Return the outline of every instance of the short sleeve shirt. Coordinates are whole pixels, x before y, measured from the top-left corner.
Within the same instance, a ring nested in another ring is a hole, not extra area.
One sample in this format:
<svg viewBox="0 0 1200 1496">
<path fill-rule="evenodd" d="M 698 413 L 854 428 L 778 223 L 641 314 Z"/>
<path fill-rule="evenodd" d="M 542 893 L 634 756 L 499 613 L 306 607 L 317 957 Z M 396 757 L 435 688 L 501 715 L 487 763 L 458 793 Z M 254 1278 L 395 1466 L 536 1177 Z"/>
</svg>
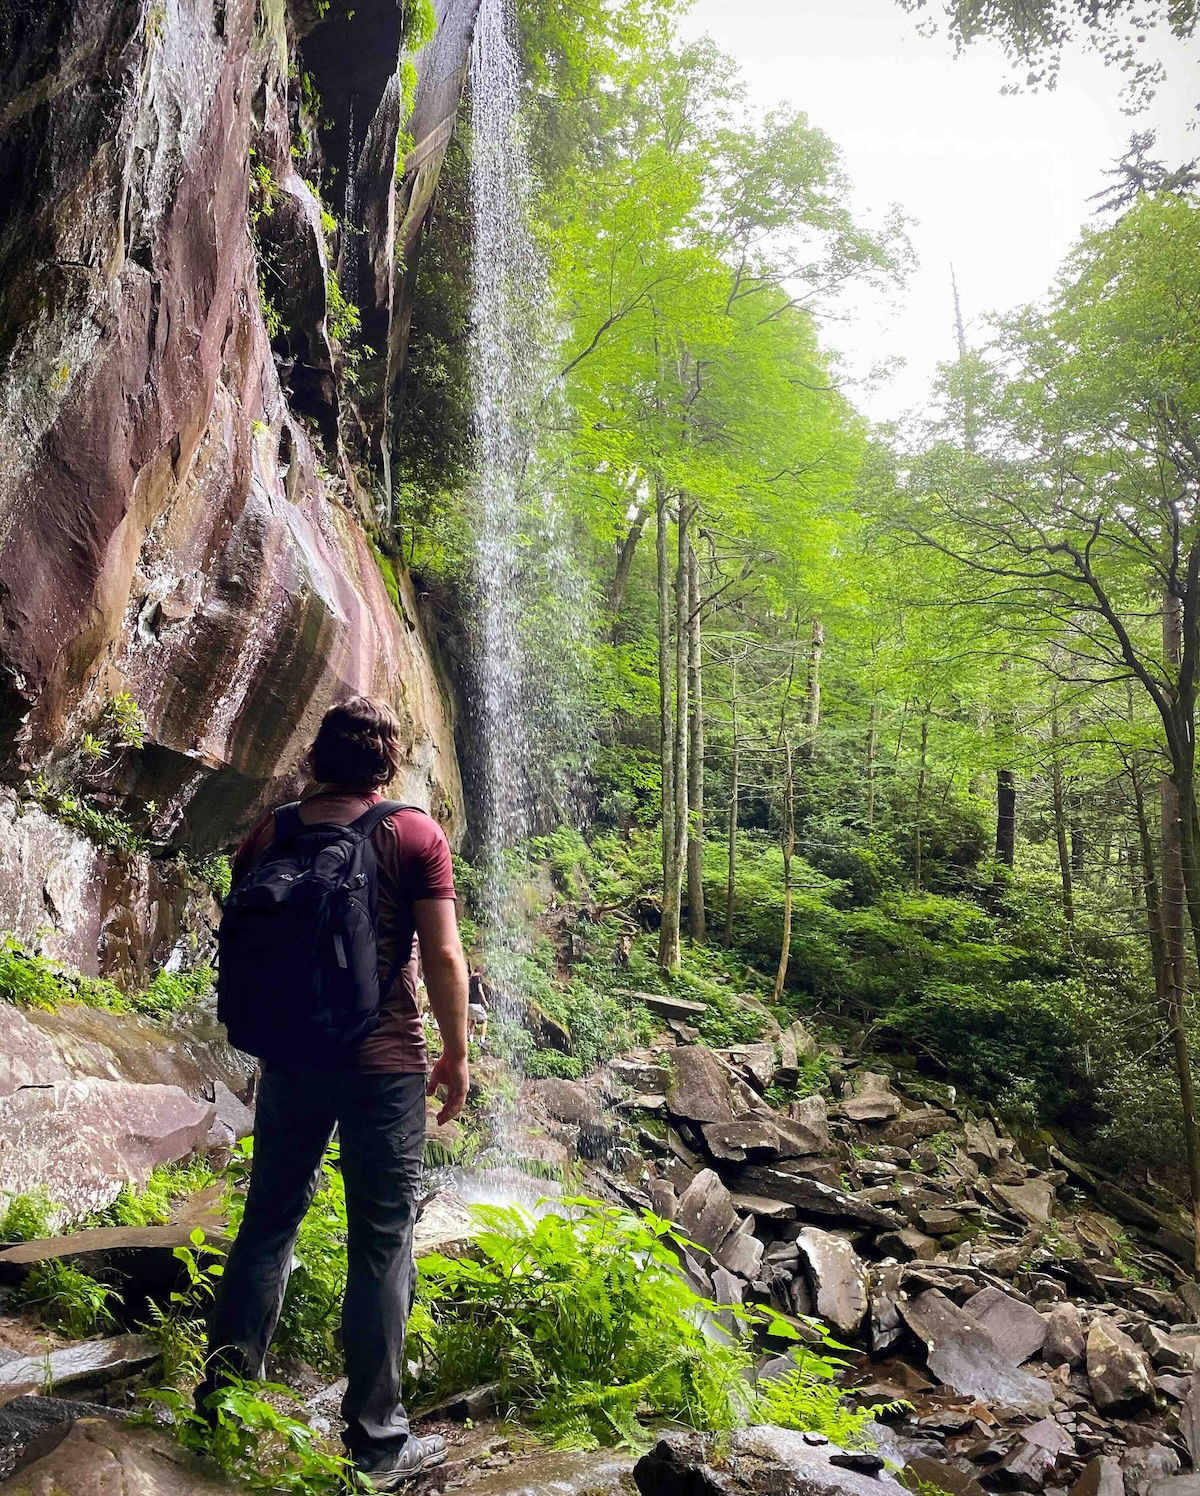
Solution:
<svg viewBox="0 0 1200 1496">
<path fill-rule="evenodd" d="M 372 1073 L 423 1073 L 427 1067 L 424 1029 L 417 1002 L 417 954 L 413 905 L 420 899 L 456 899 L 450 848 L 442 828 L 423 811 L 404 809 L 383 820 L 372 835 L 378 870 L 378 941 L 381 981 L 400 963 L 389 991 L 381 995 L 381 1015 L 377 1027 L 361 1044 L 347 1066 L 353 1071 Z M 302 821 L 349 824 L 383 798 L 379 792 L 314 793 L 300 803 Z M 269 814 L 256 826 L 238 850 L 233 867 L 234 881 L 239 880 L 273 840 L 274 818 Z"/>
</svg>

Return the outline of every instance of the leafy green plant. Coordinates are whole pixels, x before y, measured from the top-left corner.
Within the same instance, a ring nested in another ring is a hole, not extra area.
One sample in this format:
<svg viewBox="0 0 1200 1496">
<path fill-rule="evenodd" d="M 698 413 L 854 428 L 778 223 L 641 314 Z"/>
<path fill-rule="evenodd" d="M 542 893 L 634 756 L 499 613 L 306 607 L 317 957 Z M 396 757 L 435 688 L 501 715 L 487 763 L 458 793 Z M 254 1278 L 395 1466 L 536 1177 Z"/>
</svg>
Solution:
<svg viewBox="0 0 1200 1496">
<path fill-rule="evenodd" d="M 497 1381 L 500 1403 L 559 1441 L 579 1448 L 614 1443 L 640 1447 L 646 1443 L 641 1416 L 667 1417 L 700 1429 L 730 1429 L 743 1417 L 751 1401 L 745 1378 L 752 1359 L 745 1346 L 720 1343 L 705 1332 L 704 1317 L 714 1309 L 681 1278 L 671 1244 L 680 1240 L 669 1223 L 651 1215 L 639 1218 L 588 1199 L 567 1200 L 570 1216 L 550 1214 L 535 1222 L 516 1207 L 476 1207 L 475 1256 L 458 1260 L 435 1255 L 422 1260 L 417 1305 L 410 1332 L 422 1369 L 417 1394 L 432 1395 Z"/>
<path fill-rule="evenodd" d="M 64 824 L 77 830 L 99 845 L 108 849 L 133 854 L 145 851 L 149 845 L 148 838 L 127 819 L 117 812 L 103 809 L 72 789 L 54 787 L 43 776 L 33 782 L 33 797 L 42 808 Z"/>
<path fill-rule="evenodd" d="M 51 1260 L 34 1266 L 15 1296 L 17 1302 L 36 1311 L 44 1323 L 76 1338 L 88 1337 L 113 1328 L 117 1322 L 111 1304 L 121 1302 L 121 1294 L 67 1261 Z"/>
<path fill-rule="evenodd" d="M 879 1408 L 857 1409 L 848 1404 L 836 1379 L 841 1363 L 827 1356 L 814 1354 L 803 1348 L 795 1352 L 799 1364 L 790 1372 L 765 1384 L 759 1393 L 754 1411 L 756 1421 L 796 1430 L 818 1432 L 846 1448 L 860 1448 L 872 1444 L 867 1427 L 879 1411 L 896 1411 L 902 1404 L 889 1404 Z"/>
<path fill-rule="evenodd" d="M 319 1435 L 296 1414 L 302 1411 L 301 1401 L 289 1388 L 280 1385 L 233 1378 L 207 1398 L 209 1417 L 196 1411 L 189 1394 L 169 1386 L 146 1395 L 171 1417 L 175 1437 L 186 1448 L 211 1459 L 241 1485 L 253 1491 L 294 1493 L 298 1496 L 343 1496 L 353 1471 L 346 1457 L 322 1446 Z"/>
<path fill-rule="evenodd" d="M 168 1220 L 175 1203 L 215 1183 L 218 1177 L 204 1159 L 194 1159 L 183 1163 L 163 1165 L 152 1170 L 143 1187 L 125 1186 L 110 1206 L 91 1217 L 88 1225 L 119 1225 L 135 1227 L 163 1224 Z"/>
<path fill-rule="evenodd" d="M 27 1007 L 53 1010 L 65 1002 L 77 1002 L 111 1011 L 129 1011 L 130 1003 L 123 993 L 111 983 L 101 978 L 93 978 L 69 971 L 50 959 L 28 951 L 11 934 L 0 939 L 0 998 Z"/>
<path fill-rule="evenodd" d="M 0 1241 L 7 1243 L 17 1243 L 34 1240 L 48 1236 L 51 1232 L 57 1211 L 53 1203 L 43 1192 L 36 1191 L 7 1196 L 7 1204 L 0 1219 Z"/>
<path fill-rule="evenodd" d="M 210 993 L 214 982 L 214 973 L 211 967 L 204 965 L 187 972 L 183 971 L 173 972 L 160 968 L 154 975 L 148 987 L 130 999 L 131 1006 L 137 1011 L 153 1017 L 163 1017 L 191 1007 Z"/>
<path fill-rule="evenodd" d="M 338 1150 L 334 1144 L 324 1160 L 322 1184 L 300 1228 L 278 1332 L 277 1345 L 280 1350 L 295 1355 L 321 1369 L 333 1372 L 341 1363 L 336 1337 L 346 1280 L 346 1251 L 347 1229 L 344 1187 L 338 1166 Z"/>
<path fill-rule="evenodd" d="M 193 864 L 193 869 L 198 877 L 204 882 L 218 902 L 223 904 L 231 889 L 232 883 L 232 863 L 230 858 L 223 854 L 215 854 Z"/>
</svg>

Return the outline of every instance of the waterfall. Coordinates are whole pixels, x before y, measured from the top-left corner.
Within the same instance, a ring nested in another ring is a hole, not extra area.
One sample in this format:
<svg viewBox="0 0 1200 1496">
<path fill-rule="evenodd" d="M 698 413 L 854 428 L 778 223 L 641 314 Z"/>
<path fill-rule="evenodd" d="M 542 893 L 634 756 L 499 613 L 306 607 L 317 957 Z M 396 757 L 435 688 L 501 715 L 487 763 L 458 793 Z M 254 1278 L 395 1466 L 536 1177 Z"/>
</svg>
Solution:
<svg viewBox="0 0 1200 1496">
<path fill-rule="evenodd" d="M 516 1022 L 523 1014 L 524 998 L 514 956 L 528 941 L 518 897 L 524 884 L 521 850 L 535 824 L 534 787 L 546 783 L 545 721 L 562 715 L 556 686 L 572 651 L 565 637 L 554 658 L 530 658 L 530 623 L 561 612 L 577 631 L 586 627 L 587 609 L 570 597 L 573 573 L 553 490 L 540 462 L 535 428 L 538 416 L 554 398 L 552 375 L 557 339 L 550 317 L 547 267 L 532 232 L 533 184 L 521 116 L 521 77 L 511 0 L 482 0 L 471 55 L 469 192 L 472 226 L 470 367 L 475 475 L 470 503 L 475 535 L 474 706 L 471 720 L 478 787 L 484 969 L 494 994 L 493 1020 Z M 499 1127 L 503 1151 L 513 1153 L 512 1127 Z M 568 738 L 575 729 L 555 721 L 552 728 Z"/>
<path fill-rule="evenodd" d="M 525 669 L 520 634 L 520 539 L 523 529 L 523 480 L 530 455 L 532 418 L 542 389 L 543 339 L 538 336 L 538 310 L 546 300 L 546 269 L 530 232 L 530 173 L 520 122 L 520 72 L 513 41 L 510 0 L 483 0 L 473 43 L 470 116 L 472 151 L 469 186 L 473 225 L 470 352 L 476 471 L 475 493 L 477 620 L 476 656 L 483 839 L 488 924 L 506 924 L 503 854 L 529 836 L 531 810 Z"/>
</svg>

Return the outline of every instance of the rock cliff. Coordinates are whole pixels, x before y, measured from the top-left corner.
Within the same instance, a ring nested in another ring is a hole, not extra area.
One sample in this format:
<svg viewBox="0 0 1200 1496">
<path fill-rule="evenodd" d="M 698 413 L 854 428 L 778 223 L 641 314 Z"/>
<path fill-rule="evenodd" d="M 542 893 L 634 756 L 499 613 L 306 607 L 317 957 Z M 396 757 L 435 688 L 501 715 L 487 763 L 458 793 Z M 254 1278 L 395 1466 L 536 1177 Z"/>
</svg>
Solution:
<svg viewBox="0 0 1200 1496">
<path fill-rule="evenodd" d="M 0 772 L 16 787 L 33 771 L 59 772 L 114 698 L 128 692 L 145 715 L 144 745 L 125 746 L 90 789 L 105 803 L 140 817 L 156 847 L 207 850 L 226 844 L 259 808 L 294 785 L 301 753 L 322 710 L 350 689 L 381 691 L 396 704 L 408 729 L 408 768 L 398 793 L 429 805 L 453 833 L 461 830 L 462 804 L 449 703 L 404 569 L 377 555 L 370 534 L 387 489 L 389 393 L 404 356 L 407 283 L 462 87 L 473 0 L 439 0 L 436 40 L 415 57 L 418 81 L 411 118 L 411 9 L 387 0 L 17 0 L 0 19 L 0 641 Z M 114 904 L 154 943 L 152 899 L 102 891 L 107 883 L 147 884 L 149 873 L 98 865 L 76 837 L 17 819 L 5 811 L 6 900 L 36 924 L 77 923 L 60 954 L 93 966 L 96 934 Z M 69 917 L 53 891 L 76 880 L 93 886 Z"/>
</svg>

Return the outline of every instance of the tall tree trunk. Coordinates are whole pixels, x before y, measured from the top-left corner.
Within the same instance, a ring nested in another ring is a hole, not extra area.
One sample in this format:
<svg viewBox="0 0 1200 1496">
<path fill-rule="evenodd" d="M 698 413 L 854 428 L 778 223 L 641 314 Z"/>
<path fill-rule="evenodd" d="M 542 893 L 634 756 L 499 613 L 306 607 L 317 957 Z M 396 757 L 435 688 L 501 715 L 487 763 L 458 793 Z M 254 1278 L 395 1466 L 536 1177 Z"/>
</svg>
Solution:
<svg viewBox="0 0 1200 1496">
<path fill-rule="evenodd" d="M 726 890 L 722 944 L 727 949 L 732 946 L 736 898 L 737 838 L 739 814 L 740 739 L 738 715 L 738 695 L 737 664 L 736 657 L 731 664 L 731 777 L 728 813 L 728 841 Z"/>
<path fill-rule="evenodd" d="M 706 937 L 706 917 L 703 882 L 704 825 L 704 771 L 705 731 L 702 666 L 701 605 L 699 562 L 695 548 L 690 543 L 687 549 L 688 611 L 687 617 L 689 709 L 687 886 L 688 910 L 688 933 L 693 942 L 703 942 Z"/>
<path fill-rule="evenodd" d="M 675 972 L 680 964 L 681 915 L 688 826 L 688 647 L 687 630 L 689 606 L 688 559 L 691 507 L 681 495 L 677 523 L 677 547 L 675 573 L 674 696 L 672 767 L 669 790 L 671 802 L 670 846 L 664 864 L 663 918 L 660 933 L 658 964 L 664 971 Z"/>
<path fill-rule="evenodd" d="M 793 909 L 792 865 L 795 848 L 795 793 L 793 751 L 790 739 L 785 739 L 784 822 L 782 840 L 784 875 L 784 895 L 783 928 L 780 953 L 773 991 L 773 1002 L 780 1003 L 785 986 L 790 958 Z"/>
<path fill-rule="evenodd" d="M 1060 738 L 1057 700 L 1055 696 L 1051 708 L 1051 779 L 1054 822 L 1062 888 L 1063 913 L 1067 925 L 1073 925 L 1075 917 L 1073 870 L 1069 847 L 1062 771 L 1058 748 Z"/>
<path fill-rule="evenodd" d="M 1180 668 L 1184 645 L 1185 614 L 1179 599 L 1166 597 L 1163 612 L 1164 658 L 1176 668 L 1178 680 L 1174 704 L 1174 731 L 1169 734 L 1173 771 L 1161 781 L 1161 901 L 1163 938 L 1164 998 L 1183 1116 L 1194 1239 L 1194 1272 L 1200 1277 L 1200 1131 L 1197 1126 L 1196 1095 L 1186 1023 L 1185 906 L 1189 915 L 1195 949 L 1200 956 L 1200 881 L 1196 866 L 1194 753 L 1195 706 L 1194 687 L 1185 682 Z"/>
<path fill-rule="evenodd" d="M 806 687 L 805 712 L 806 737 L 802 747 L 802 756 L 806 762 L 811 763 L 815 753 L 815 746 L 821 711 L 821 667 L 824 644 L 824 632 L 821 620 L 814 617 L 812 624 L 811 645 Z"/>
<path fill-rule="evenodd" d="M 917 891 L 922 891 L 924 884 L 924 874 L 923 859 L 924 817 L 927 783 L 929 711 L 927 706 L 921 716 L 919 769 L 916 798 L 914 840 L 914 883 Z"/>
<path fill-rule="evenodd" d="M 868 830 L 874 830 L 876 807 L 876 774 L 878 750 L 878 697 L 873 696 L 871 701 L 868 728 L 866 750 L 867 822 Z"/>
<path fill-rule="evenodd" d="M 675 930 L 670 930 L 670 894 L 673 870 L 675 787 L 675 737 L 673 704 L 674 680 L 671 647 L 671 629 L 668 495 L 661 475 L 656 473 L 656 564 L 659 707 L 659 732 L 661 791 L 661 856 L 663 891 L 662 925 L 660 931 L 659 959 L 661 963 L 664 950 L 678 950 L 677 909 Z"/>
<path fill-rule="evenodd" d="M 1016 818 L 1017 791 L 1015 773 L 1011 768 L 1001 768 L 997 770 L 996 783 L 997 805 L 995 847 L 997 860 L 1011 868 L 1015 862 Z"/>
<path fill-rule="evenodd" d="M 621 609 L 627 589 L 636 550 L 647 522 L 648 514 L 646 510 L 639 510 L 618 549 L 616 569 L 608 589 L 606 600 L 608 611 L 615 618 Z"/>
<path fill-rule="evenodd" d="M 1082 821 L 1082 796 L 1077 792 L 1072 792 L 1068 798 L 1068 813 L 1071 869 L 1074 874 L 1082 873 L 1085 867 L 1086 841 Z"/>
</svg>

